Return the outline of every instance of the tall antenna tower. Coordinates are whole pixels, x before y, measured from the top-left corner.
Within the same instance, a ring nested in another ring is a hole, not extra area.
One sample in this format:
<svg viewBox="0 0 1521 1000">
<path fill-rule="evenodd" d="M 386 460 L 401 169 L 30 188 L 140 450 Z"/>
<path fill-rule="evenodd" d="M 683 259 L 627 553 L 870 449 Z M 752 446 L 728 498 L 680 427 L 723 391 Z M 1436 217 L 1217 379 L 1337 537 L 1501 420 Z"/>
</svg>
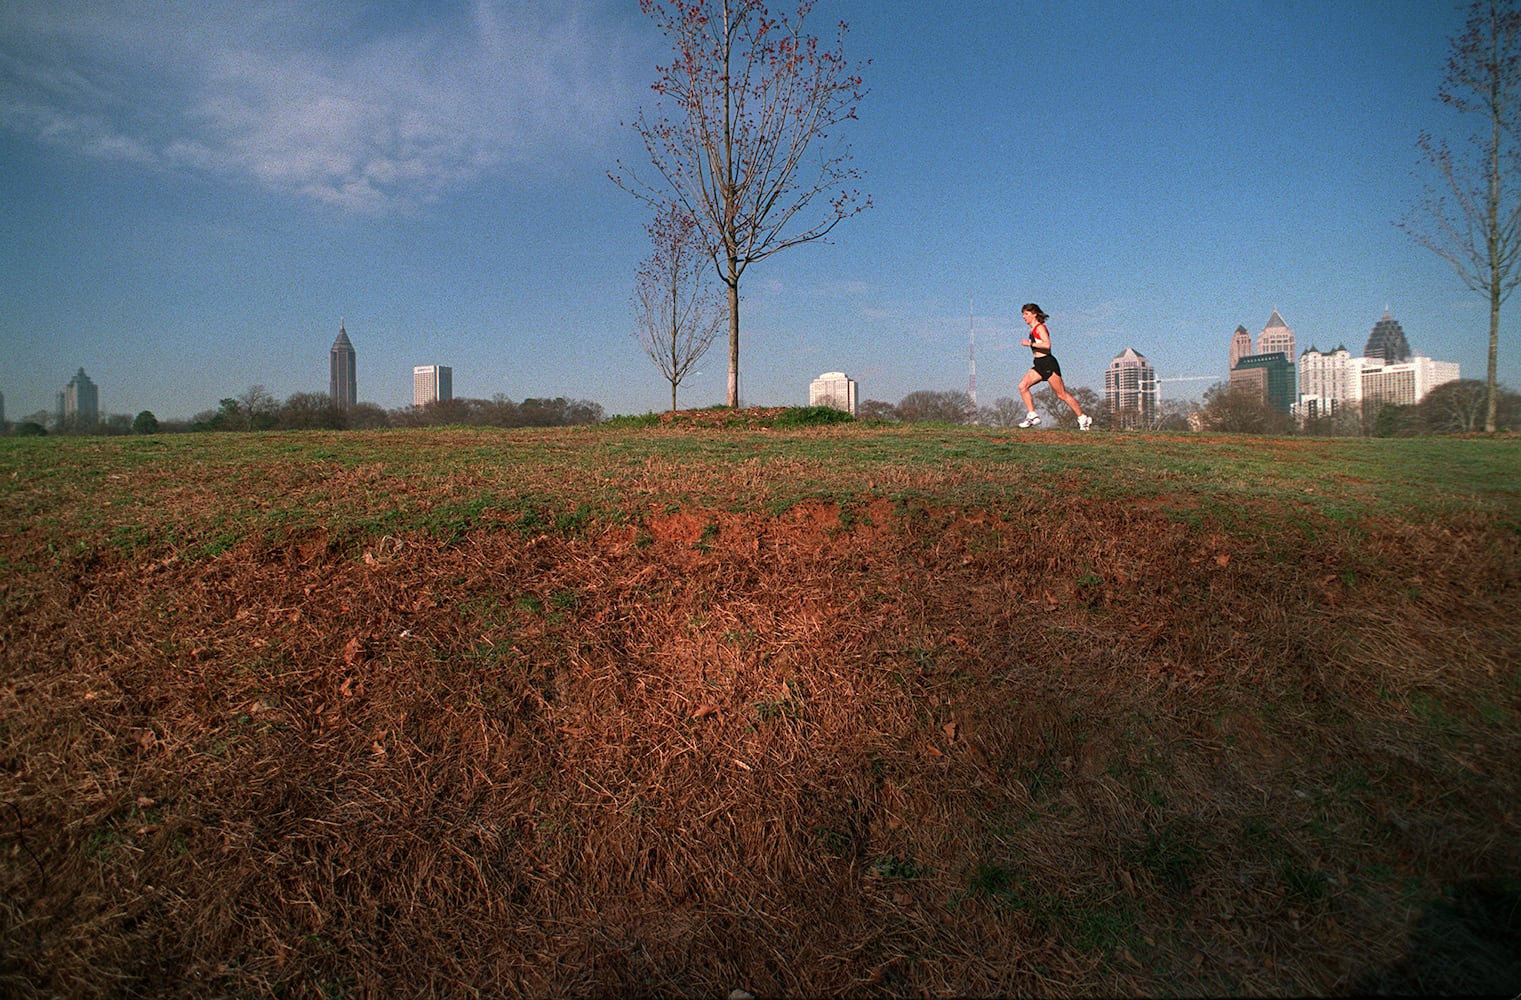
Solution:
<svg viewBox="0 0 1521 1000">
<path fill-rule="evenodd" d="M 968 423 L 977 424 L 978 409 L 976 381 L 975 344 L 975 330 L 973 300 L 969 292 L 969 373 L 968 392 L 969 404 Z"/>
</svg>

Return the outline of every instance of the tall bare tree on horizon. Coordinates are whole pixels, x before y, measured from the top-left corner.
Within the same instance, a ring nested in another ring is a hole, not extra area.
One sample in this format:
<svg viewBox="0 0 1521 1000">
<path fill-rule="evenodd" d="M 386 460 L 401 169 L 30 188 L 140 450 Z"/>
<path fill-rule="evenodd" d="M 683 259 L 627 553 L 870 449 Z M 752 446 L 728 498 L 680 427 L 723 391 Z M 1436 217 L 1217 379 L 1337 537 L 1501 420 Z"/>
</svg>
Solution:
<svg viewBox="0 0 1521 1000">
<path fill-rule="evenodd" d="M 1514 0 L 1474 0 L 1461 34 L 1452 39 L 1445 75 L 1437 100 L 1461 113 L 1476 113 L 1482 121 L 1462 150 L 1454 151 L 1446 141 L 1423 132 L 1416 145 L 1440 179 L 1439 188 L 1428 184 L 1423 201 L 1398 225 L 1415 241 L 1448 261 L 1468 288 L 1486 295 L 1489 305 L 1487 432 L 1496 431 L 1498 335 L 1501 306 L 1521 279 L 1521 187 L 1521 13 Z"/>
<path fill-rule="evenodd" d="M 709 256 L 695 220 L 679 204 L 667 203 L 646 227 L 652 246 L 650 255 L 642 261 L 636 273 L 634 304 L 638 337 L 645 351 L 671 386 L 671 412 L 677 409 L 677 388 L 712 344 L 725 320 L 722 305 L 709 281 Z"/>
<path fill-rule="evenodd" d="M 620 162 L 612 181 L 657 208 L 673 199 L 700 224 L 720 279 L 728 288 L 729 360 L 727 406 L 739 406 L 739 286 L 747 266 L 786 248 L 825 238 L 837 223 L 871 206 L 853 186 L 859 178 L 846 145 L 825 146 L 834 128 L 854 118 L 864 92 L 861 78 L 842 56 L 846 23 L 839 22 L 836 48 L 826 49 L 803 29 L 814 0 L 797 0 L 795 16 L 771 13 L 765 0 L 641 0 L 640 6 L 672 44 L 674 61 L 657 69 L 657 107 L 649 114 L 642 108 L 632 126 L 644 142 L 659 183 L 644 180 Z M 813 217 L 805 213 L 816 196 L 827 197 L 827 208 Z"/>
</svg>

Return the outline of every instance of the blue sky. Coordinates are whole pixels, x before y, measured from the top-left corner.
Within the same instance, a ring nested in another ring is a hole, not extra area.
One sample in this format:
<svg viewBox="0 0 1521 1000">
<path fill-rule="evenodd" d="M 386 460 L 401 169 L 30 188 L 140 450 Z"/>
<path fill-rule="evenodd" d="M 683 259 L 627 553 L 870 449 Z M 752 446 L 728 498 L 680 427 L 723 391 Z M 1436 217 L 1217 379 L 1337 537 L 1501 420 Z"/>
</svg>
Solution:
<svg viewBox="0 0 1521 1000">
<path fill-rule="evenodd" d="M 617 160 L 646 162 L 628 123 L 644 103 L 665 43 L 631 0 L 413 2 L 37 3 L 0 0 L 0 302 L 0 386 L 9 420 L 44 409 L 80 366 L 99 386 L 103 411 L 183 419 L 261 383 L 274 397 L 327 389 L 328 351 L 343 322 L 356 349 L 360 398 L 390 408 L 408 405 L 413 364 L 453 365 L 456 396 L 560 396 L 597 401 L 611 414 L 664 409 L 670 390 L 635 340 L 630 296 L 648 209 L 606 179 Z M 1427 0 L 1278 0 L 917 3 L 819 0 L 810 24 L 827 37 L 841 18 L 870 92 L 846 138 L 875 207 L 837 227 L 829 243 L 798 247 L 751 267 L 742 286 L 741 392 L 746 405 L 806 403 L 809 381 L 837 369 L 857 379 L 862 400 L 966 388 L 969 330 L 976 328 L 979 401 L 1010 395 L 1029 362 L 1017 306 L 1030 299 L 1044 306 L 1068 383 L 1101 391 L 1104 368 L 1128 346 L 1146 354 L 1163 378 L 1224 377 L 1230 337 L 1238 323 L 1257 335 L 1276 308 L 1304 346 L 1361 348 L 1387 306 L 1417 353 L 1460 363 L 1464 377 L 1484 377 L 1487 307 L 1444 263 L 1393 226 L 1422 195 L 1416 136 L 1465 129 L 1434 98 L 1461 7 Z M 683 407 L 723 401 L 727 346 L 719 342 L 679 393 Z M 1521 351 L 1510 306 L 1502 319 L 1500 380 L 1521 389 Z M 1163 384 L 1164 398 L 1200 395 L 1204 381 Z"/>
</svg>

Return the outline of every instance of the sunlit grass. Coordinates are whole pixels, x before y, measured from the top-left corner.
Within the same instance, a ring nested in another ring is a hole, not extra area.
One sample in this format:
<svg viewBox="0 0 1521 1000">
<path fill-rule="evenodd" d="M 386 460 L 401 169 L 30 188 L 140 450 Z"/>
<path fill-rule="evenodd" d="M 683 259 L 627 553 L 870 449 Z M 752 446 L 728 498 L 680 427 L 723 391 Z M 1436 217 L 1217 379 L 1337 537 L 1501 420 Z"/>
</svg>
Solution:
<svg viewBox="0 0 1521 1000">
<path fill-rule="evenodd" d="M 588 429 L 242 434 L 0 441 L 1 729 L 13 753 L 0 790 L 19 818 L 0 838 L 0 928 L 31 924 L 4 974 L 32 977 L 39 995 L 354 993 L 814 993 L 1172 995 L 1357 993 L 1367 974 L 1415 958 L 1405 939 L 1422 912 L 1457 907 L 1468 879 L 1514 870 L 1521 684 L 1517 573 L 1519 441 L 1507 438 L 1365 441 L 878 426 L 670 426 L 658 417 Z"/>
</svg>

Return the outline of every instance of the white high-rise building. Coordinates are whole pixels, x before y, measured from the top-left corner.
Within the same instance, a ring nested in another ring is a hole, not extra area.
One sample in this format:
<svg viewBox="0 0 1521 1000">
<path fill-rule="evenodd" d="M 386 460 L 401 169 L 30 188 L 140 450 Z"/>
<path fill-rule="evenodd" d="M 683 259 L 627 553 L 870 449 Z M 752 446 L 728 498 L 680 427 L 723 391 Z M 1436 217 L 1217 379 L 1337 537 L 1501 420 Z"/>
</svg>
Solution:
<svg viewBox="0 0 1521 1000">
<path fill-rule="evenodd" d="M 419 407 L 425 406 L 432 402 L 452 399 L 452 367 L 436 365 L 414 366 L 413 373 L 413 405 Z"/>
<path fill-rule="evenodd" d="M 1321 352 L 1313 346 L 1300 355 L 1298 370 L 1299 384 L 1299 399 L 1295 413 L 1306 420 L 1332 416 L 1348 407 L 1356 407 L 1361 403 L 1362 393 L 1361 370 L 1365 359 L 1352 357 L 1343 345 L 1330 352 Z"/>
<path fill-rule="evenodd" d="M 1361 372 L 1361 394 L 1364 401 L 1379 400 L 1401 405 L 1413 405 L 1420 402 L 1437 386 L 1460 379 L 1459 363 L 1436 361 L 1428 357 L 1416 356 L 1407 361 L 1394 364 L 1380 364 L 1380 359 L 1371 358 L 1363 359 L 1365 366 Z"/>
<path fill-rule="evenodd" d="M 847 412 L 853 416 L 857 415 L 857 383 L 842 372 L 825 372 L 810 384 L 809 406 L 827 406 Z"/>
<path fill-rule="evenodd" d="M 1299 357 L 1298 400 L 1294 412 L 1300 419 L 1329 418 L 1345 409 L 1376 401 L 1405 405 L 1419 404 L 1436 386 L 1461 378 L 1458 363 L 1437 361 L 1425 356 L 1410 357 L 1408 343 L 1400 326 L 1387 310 L 1374 328 L 1363 357 L 1353 357 L 1344 345 L 1328 353 L 1310 347 Z"/>
<path fill-rule="evenodd" d="M 1114 359 L 1105 374 L 1105 391 L 1108 408 L 1119 427 L 1148 427 L 1153 425 L 1157 417 L 1158 393 L 1156 374 L 1149 361 L 1132 347 L 1128 348 Z"/>
</svg>

